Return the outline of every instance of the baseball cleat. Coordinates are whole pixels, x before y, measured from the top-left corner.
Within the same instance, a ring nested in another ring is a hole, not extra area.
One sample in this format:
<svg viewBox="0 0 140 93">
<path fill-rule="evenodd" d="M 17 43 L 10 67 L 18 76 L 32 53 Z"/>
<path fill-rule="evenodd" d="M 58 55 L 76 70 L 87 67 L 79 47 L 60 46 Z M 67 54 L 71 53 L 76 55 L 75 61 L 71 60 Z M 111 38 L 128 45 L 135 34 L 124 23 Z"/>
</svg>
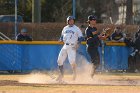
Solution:
<svg viewBox="0 0 140 93">
<path fill-rule="evenodd" d="M 93 65 L 91 72 L 91 77 L 92 79 L 95 74 L 95 66 Z"/>
<path fill-rule="evenodd" d="M 93 78 L 94 74 L 95 73 L 91 73 L 91 78 Z"/>
<path fill-rule="evenodd" d="M 66 84 L 68 83 L 63 80 L 62 80 L 57 82 L 60 84 Z"/>
<path fill-rule="evenodd" d="M 56 81 L 62 81 L 63 77 L 64 76 L 60 75 L 56 78 Z"/>
<path fill-rule="evenodd" d="M 76 73 L 73 73 L 73 80 L 76 80 Z"/>
</svg>

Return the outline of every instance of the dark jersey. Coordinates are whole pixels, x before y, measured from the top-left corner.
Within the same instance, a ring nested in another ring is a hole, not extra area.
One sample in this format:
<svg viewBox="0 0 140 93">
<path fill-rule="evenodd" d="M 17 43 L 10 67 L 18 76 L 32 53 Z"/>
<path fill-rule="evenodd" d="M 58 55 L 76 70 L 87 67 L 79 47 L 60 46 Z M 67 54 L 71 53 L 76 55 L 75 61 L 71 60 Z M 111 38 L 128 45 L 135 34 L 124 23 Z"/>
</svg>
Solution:
<svg viewBox="0 0 140 93">
<path fill-rule="evenodd" d="M 135 40 L 134 45 L 135 49 L 138 49 L 140 52 L 140 36 Z"/>
<path fill-rule="evenodd" d="M 91 33 L 97 31 L 97 29 L 98 28 L 94 27 L 93 28 L 89 26 L 89 27 L 86 28 L 85 32 L 86 38 L 86 42 L 88 46 L 98 47 L 100 42 L 97 34 L 93 35 L 93 33 Z"/>
<path fill-rule="evenodd" d="M 32 41 L 32 38 L 30 36 L 26 35 L 25 36 L 21 34 L 18 34 L 16 38 L 17 41 Z"/>
<path fill-rule="evenodd" d="M 116 32 L 114 33 L 113 33 L 111 37 L 112 37 L 112 40 L 116 40 L 117 41 L 121 39 L 122 37 L 123 39 L 123 34 L 121 33 L 117 34 Z"/>
</svg>

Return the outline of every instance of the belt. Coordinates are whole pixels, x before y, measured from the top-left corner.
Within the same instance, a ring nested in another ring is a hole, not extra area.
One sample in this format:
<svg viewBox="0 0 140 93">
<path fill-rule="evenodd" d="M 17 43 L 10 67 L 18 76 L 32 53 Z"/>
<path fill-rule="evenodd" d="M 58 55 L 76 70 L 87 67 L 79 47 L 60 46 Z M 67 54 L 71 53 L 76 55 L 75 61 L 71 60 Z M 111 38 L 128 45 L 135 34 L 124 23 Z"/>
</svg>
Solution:
<svg viewBox="0 0 140 93">
<path fill-rule="evenodd" d="M 92 37 L 88 37 L 87 40 L 89 40 L 90 38 L 94 38 Z"/>
<path fill-rule="evenodd" d="M 72 43 L 66 43 L 66 45 L 75 45 Z"/>
</svg>

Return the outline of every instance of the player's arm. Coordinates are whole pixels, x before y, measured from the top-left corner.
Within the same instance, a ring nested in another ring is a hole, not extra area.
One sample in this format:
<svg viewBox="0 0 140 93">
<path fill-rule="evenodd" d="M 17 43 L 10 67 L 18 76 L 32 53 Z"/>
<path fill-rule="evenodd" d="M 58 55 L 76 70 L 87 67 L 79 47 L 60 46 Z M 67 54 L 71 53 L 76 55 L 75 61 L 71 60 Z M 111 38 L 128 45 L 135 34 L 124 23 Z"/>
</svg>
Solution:
<svg viewBox="0 0 140 93">
<path fill-rule="evenodd" d="M 93 36 L 91 38 L 90 36 L 89 33 L 87 33 L 91 31 L 88 30 L 91 30 L 87 28 L 85 31 L 85 34 L 88 35 L 89 35 L 89 36 L 86 36 L 86 40 L 90 40 L 90 42 L 94 42 L 98 40 L 99 40 L 98 33 L 97 35 L 97 30 L 95 29 L 96 30 L 92 30 L 91 34 L 92 33 Z"/>
<path fill-rule="evenodd" d="M 81 30 L 78 28 L 78 44 L 80 44 L 83 40 L 84 42 L 84 38 Z"/>
<path fill-rule="evenodd" d="M 64 29 L 63 29 L 60 37 L 59 40 L 60 43 L 63 42 L 63 37 Z"/>
<path fill-rule="evenodd" d="M 63 35 L 61 35 L 59 41 L 62 42 L 63 42 Z"/>
<path fill-rule="evenodd" d="M 63 36 L 61 36 L 58 42 L 61 43 L 63 43 Z"/>
<path fill-rule="evenodd" d="M 93 35 L 96 35 L 97 33 L 97 31 L 92 32 Z"/>
<path fill-rule="evenodd" d="M 93 36 L 93 39 L 98 38 L 99 38 L 99 36 L 97 30 L 93 30 L 92 32 Z"/>
<path fill-rule="evenodd" d="M 17 35 L 19 36 L 16 36 L 16 40 L 19 41 L 24 41 L 23 37 L 21 35 Z"/>
</svg>

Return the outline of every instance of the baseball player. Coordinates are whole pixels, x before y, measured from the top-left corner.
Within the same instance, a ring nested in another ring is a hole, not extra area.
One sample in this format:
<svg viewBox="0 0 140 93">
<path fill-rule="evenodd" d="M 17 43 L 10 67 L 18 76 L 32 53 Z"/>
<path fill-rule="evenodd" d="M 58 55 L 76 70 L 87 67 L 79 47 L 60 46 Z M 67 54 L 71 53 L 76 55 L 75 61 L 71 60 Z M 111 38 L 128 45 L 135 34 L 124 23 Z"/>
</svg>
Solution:
<svg viewBox="0 0 140 93">
<path fill-rule="evenodd" d="M 123 32 L 122 33 L 121 27 L 117 26 L 114 30 L 114 33 L 112 33 L 111 38 L 111 40 L 118 41 L 120 41 L 121 42 L 122 40 L 123 42 L 126 36 Z"/>
<path fill-rule="evenodd" d="M 89 16 L 88 17 L 88 21 L 86 22 L 90 25 L 86 28 L 85 32 L 86 38 L 87 51 L 91 59 L 92 66 L 91 77 L 93 77 L 95 72 L 95 69 L 98 68 L 98 67 L 100 63 L 100 57 L 99 56 L 98 47 L 100 43 L 100 39 L 102 39 L 107 38 L 103 36 L 102 33 L 99 35 L 96 27 L 96 17 L 92 15 L 91 15 Z"/>
<path fill-rule="evenodd" d="M 67 26 L 64 27 L 61 34 L 60 41 L 63 41 L 64 43 L 64 44 L 59 54 L 57 62 L 59 67 L 60 73 L 59 77 L 57 78 L 60 80 L 62 80 L 64 73 L 63 68 L 63 64 L 67 56 L 68 56 L 68 59 L 73 71 L 73 80 L 77 79 L 76 78 L 76 61 L 75 63 L 76 57 L 76 49 L 77 51 L 76 47 L 79 42 L 81 42 L 81 41 L 83 37 L 81 30 L 74 24 L 75 20 L 73 16 L 68 16 L 67 19 Z"/>
</svg>

